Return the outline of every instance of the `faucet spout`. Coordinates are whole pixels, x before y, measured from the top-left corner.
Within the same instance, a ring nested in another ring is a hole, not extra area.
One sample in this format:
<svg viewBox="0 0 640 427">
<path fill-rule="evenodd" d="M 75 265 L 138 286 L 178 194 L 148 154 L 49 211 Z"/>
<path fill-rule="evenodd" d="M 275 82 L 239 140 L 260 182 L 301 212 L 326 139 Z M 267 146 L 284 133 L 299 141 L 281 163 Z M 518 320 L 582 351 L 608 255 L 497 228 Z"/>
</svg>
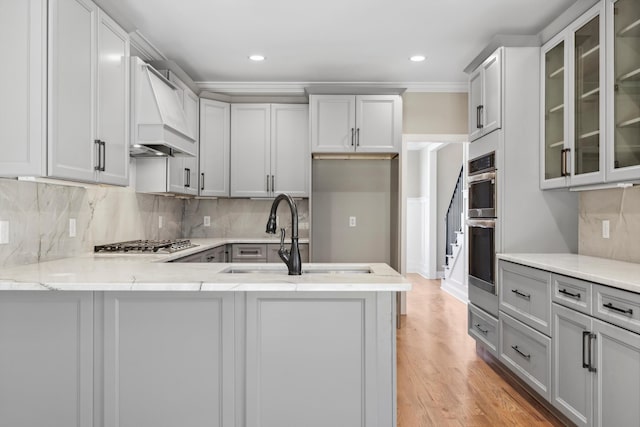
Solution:
<svg viewBox="0 0 640 427">
<path fill-rule="evenodd" d="M 288 267 L 289 275 L 301 275 L 301 259 L 298 240 L 298 216 L 297 207 L 292 197 L 287 194 L 279 194 L 273 202 L 267 224 L 266 228 L 266 232 L 272 234 L 276 234 L 276 214 L 279 203 L 284 199 L 289 206 L 291 213 L 292 226 L 291 247 L 289 250 L 284 249 L 284 229 L 282 230 L 281 239 L 281 246 L 278 252 L 279 256 Z"/>
</svg>

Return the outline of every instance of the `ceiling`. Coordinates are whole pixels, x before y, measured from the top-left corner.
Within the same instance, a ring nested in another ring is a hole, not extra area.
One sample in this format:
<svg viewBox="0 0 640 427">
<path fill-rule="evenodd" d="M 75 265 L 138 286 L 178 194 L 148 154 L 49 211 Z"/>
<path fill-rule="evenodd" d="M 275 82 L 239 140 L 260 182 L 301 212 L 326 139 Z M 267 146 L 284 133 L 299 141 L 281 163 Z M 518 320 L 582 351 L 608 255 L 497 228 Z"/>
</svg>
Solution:
<svg viewBox="0 0 640 427">
<path fill-rule="evenodd" d="M 496 34 L 536 34 L 577 0 L 323 0 L 319 1 L 297 0 L 100 0 L 96 1 L 129 31 L 138 30 L 168 58 L 177 62 L 196 82 L 265 82 L 458 83 L 466 82 L 467 77 L 463 70 Z M 247 56 L 258 53 L 267 57 L 264 62 L 251 62 Z M 417 54 L 425 55 L 427 60 L 419 64 L 407 59 Z"/>
</svg>

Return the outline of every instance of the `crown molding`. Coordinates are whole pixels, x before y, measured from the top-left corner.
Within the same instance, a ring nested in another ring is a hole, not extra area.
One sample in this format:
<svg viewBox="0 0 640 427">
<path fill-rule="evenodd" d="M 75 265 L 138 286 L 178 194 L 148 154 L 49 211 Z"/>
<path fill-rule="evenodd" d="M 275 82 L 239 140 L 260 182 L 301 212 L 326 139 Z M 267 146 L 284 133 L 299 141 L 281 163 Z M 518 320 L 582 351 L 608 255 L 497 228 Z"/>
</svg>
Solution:
<svg viewBox="0 0 640 427">
<path fill-rule="evenodd" d="M 352 82 L 234 82 L 214 81 L 202 82 L 194 82 L 203 91 L 226 94 L 252 94 L 305 95 L 305 89 L 312 86 L 317 87 L 326 86 L 336 88 L 370 88 L 389 89 L 406 88 L 406 92 L 445 92 L 468 93 L 468 82 L 462 82 Z"/>
<path fill-rule="evenodd" d="M 167 60 L 167 57 L 157 48 L 145 37 L 137 30 L 129 33 L 130 41 L 131 46 L 143 55 L 142 59 L 146 61 L 160 61 Z"/>
</svg>

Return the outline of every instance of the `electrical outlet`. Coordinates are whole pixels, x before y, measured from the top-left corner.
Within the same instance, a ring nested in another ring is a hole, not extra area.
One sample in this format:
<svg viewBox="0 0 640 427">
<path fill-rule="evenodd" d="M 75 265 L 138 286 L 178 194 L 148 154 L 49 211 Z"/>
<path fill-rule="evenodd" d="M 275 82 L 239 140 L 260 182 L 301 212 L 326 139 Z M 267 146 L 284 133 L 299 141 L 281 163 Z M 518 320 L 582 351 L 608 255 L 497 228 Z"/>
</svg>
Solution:
<svg viewBox="0 0 640 427">
<path fill-rule="evenodd" d="M 69 237 L 76 237 L 77 233 L 76 224 L 76 219 L 74 218 L 70 218 L 69 221 Z"/>
<path fill-rule="evenodd" d="M 158 218 L 158 228 L 163 228 L 163 218 L 164 217 L 160 216 Z"/>
<path fill-rule="evenodd" d="M 602 237 L 605 239 L 609 239 L 610 237 L 610 221 L 608 220 L 603 220 L 602 223 Z"/>
<path fill-rule="evenodd" d="M 211 217 L 209 216 L 204 216 L 203 223 L 204 227 L 210 227 L 211 225 Z"/>
<path fill-rule="evenodd" d="M 9 242 L 9 221 L 0 221 L 0 244 L 8 244 Z"/>
<path fill-rule="evenodd" d="M 350 216 L 349 219 L 349 227 L 356 227 L 356 217 L 354 216 Z"/>
</svg>

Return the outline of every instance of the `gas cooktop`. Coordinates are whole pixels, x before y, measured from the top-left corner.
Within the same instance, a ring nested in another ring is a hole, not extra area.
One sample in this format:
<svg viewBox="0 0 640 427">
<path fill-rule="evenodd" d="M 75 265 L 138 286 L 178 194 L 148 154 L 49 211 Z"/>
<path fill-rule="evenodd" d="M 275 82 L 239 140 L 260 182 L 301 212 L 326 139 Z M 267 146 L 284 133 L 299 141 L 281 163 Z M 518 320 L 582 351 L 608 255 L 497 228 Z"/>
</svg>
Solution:
<svg viewBox="0 0 640 427">
<path fill-rule="evenodd" d="M 106 252 L 129 253 L 127 252 L 137 253 L 162 252 L 171 253 L 197 246 L 187 239 L 174 239 L 170 240 L 135 240 L 94 246 L 94 252 Z"/>
</svg>

